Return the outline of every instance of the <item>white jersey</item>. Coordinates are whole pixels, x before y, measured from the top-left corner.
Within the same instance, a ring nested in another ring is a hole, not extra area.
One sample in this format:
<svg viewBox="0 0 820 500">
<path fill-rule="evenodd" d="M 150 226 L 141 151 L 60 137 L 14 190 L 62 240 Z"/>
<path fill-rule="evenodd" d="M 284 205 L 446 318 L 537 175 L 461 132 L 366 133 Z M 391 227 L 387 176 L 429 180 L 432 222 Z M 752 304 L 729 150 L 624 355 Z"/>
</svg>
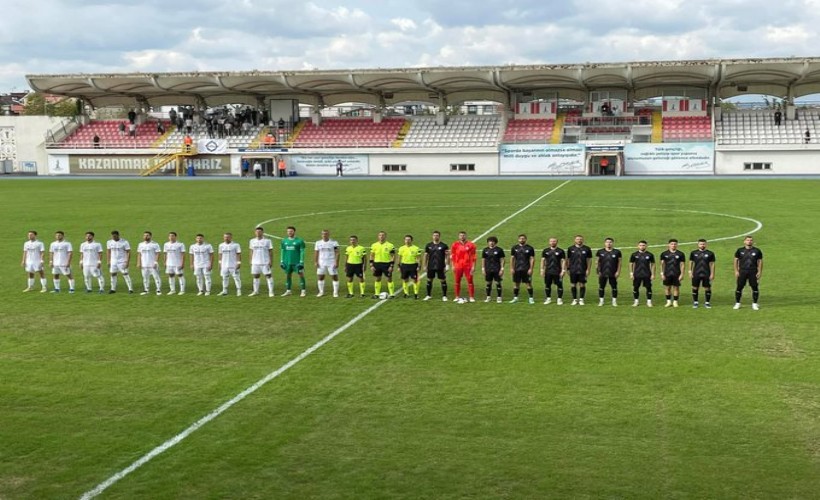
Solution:
<svg viewBox="0 0 820 500">
<path fill-rule="evenodd" d="M 251 252 L 251 265 L 271 266 L 269 250 L 272 250 L 273 246 L 271 240 L 267 238 L 252 238 L 249 243 L 249 248 Z"/>
<path fill-rule="evenodd" d="M 38 240 L 32 241 L 28 240 L 24 243 L 23 250 L 25 253 L 25 261 L 26 265 L 36 268 L 42 267 L 43 259 L 43 254 L 45 250 L 44 244 Z"/>
<path fill-rule="evenodd" d="M 164 244 L 163 251 L 166 255 L 165 264 L 169 267 L 179 268 L 183 266 L 183 257 L 186 250 L 184 243 L 178 241 L 173 243 L 169 241 Z"/>
<path fill-rule="evenodd" d="M 106 248 L 110 251 L 110 264 L 118 264 L 125 265 L 128 261 L 129 253 L 131 248 L 129 242 L 123 239 L 115 240 L 107 240 Z"/>
<path fill-rule="evenodd" d="M 73 252 L 72 244 L 66 241 L 55 241 L 51 243 L 49 250 L 52 255 L 52 265 L 55 267 L 65 267 L 69 265 L 69 254 Z"/>
<path fill-rule="evenodd" d="M 161 252 L 159 244 L 153 241 L 146 242 L 144 241 L 139 243 L 137 250 L 141 257 L 141 268 L 153 268 L 158 262 L 158 256 Z"/>
<path fill-rule="evenodd" d="M 224 242 L 219 245 L 218 250 L 220 258 L 220 264 L 223 269 L 234 269 L 237 267 L 238 257 L 241 252 L 241 249 L 239 244 L 235 242 L 227 243 Z"/>
<path fill-rule="evenodd" d="M 210 257 L 214 252 L 212 245 L 209 243 L 204 243 L 200 244 L 194 243 L 189 248 L 189 252 L 192 256 L 194 267 L 207 269 L 210 264 Z"/>
<path fill-rule="evenodd" d="M 338 242 L 332 239 L 327 241 L 320 240 L 315 243 L 315 249 L 318 253 L 318 263 L 320 267 L 322 266 L 331 267 L 336 265 L 336 252 L 339 246 Z"/>
<path fill-rule="evenodd" d="M 90 242 L 86 241 L 80 245 L 81 261 L 81 265 L 84 267 L 96 268 L 101 262 L 102 245 L 98 242 L 94 241 Z"/>
</svg>

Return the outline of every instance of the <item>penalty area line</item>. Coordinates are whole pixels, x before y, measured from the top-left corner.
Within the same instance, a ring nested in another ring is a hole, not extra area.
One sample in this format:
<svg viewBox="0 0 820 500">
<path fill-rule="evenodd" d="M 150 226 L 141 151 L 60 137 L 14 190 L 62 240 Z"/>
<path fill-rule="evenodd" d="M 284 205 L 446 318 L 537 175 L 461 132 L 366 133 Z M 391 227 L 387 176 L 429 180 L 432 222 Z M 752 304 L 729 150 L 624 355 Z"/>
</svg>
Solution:
<svg viewBox="0 0 820 500">
<path fill-rule="evenodd" d="M 342 333 L 389 301 L 379 301 L 362 312 L 314 344 L 279 368 L 265 376 L 235 396 L 176 435 L 150 451 L 125 468 L 121 470 L 82 495 L 80 500 L 89 500 L 98 496 L 110 487 L 156 457 L 179 443 L 196 431 L 271 381 L 275 379 Z M 572 180 L 567 180 L 557 187 L 540 196 L 530 203 L 502 220 L 474 239 L 480 239 L 545 198 L 568 184 Z"/>
</svg>

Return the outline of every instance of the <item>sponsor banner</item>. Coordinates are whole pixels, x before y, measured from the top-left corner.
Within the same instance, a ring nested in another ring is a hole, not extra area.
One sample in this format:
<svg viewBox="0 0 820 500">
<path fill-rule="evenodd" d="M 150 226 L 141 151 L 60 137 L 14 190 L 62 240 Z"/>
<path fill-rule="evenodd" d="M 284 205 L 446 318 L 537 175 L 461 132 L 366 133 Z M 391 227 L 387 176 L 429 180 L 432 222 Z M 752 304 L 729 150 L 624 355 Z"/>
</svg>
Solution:
<svg viewBox="0 0 820 500">
<path fill-rule="evenodd" d="M 624 153 L 624 171 L 626 175 L 697 174 L 712 174 L 714 170 L 714 143 L 632 143 L 625 146 Z"/>
<path fill-rule="evenodd" d="M 197 153 L 200 154 L 226 154 L 228 151 L 228 142 L 224 139 L 212 139 L 205 138 L 201 139 L 198 139 L 196 143 Z"/>
<path fill-rule="evenodd" d="M 48 155 L 48 175 L 67 175 L 70 173 L 69 168 L 69 155 Z"/>
<path fill-rule="evenodd" d="M 58 157 L 52 154 L 49 158 L 50 174 L 63 174 L 67 173 L 85 175 L 109 175 L 113 174 L 134 175 L 154 165 L 156 156 L 138 155 L 119 156 L 113 155 L 96 156 L 80 155 L 60 156 L 63 160 L 59 167 L 67 171 L 56 172 L 52 165 L 52 160 Z M 205 157 L 195 156 L 180 159 L 182 163 L 181 175 L 185 175 L 187 167 L 191 165 L 197 175 L 227 175 L 231 173 L 231 167 L 230 156 L 213 156 L 209 155 Z M 154 175 L 161 175 L 175 172 L 175 167 L 172 163 Z"/>
<path fill-rule="evenodd" d="M 581 144 L 540 145 L 524 144 L 502 144 L 499 151 L 500 159 L 500 174 L 505 175 L 523 174 L 546 175 L 582 175 L 586 172 L 584 166 L 585 154 L 585 146 Z"/>
<path fill-rule="evenodd" d="M 346 175 L 368 175 L 369 157 L 366 155 L 291 155 L 286 157 L 291 171 L 296 171 L 298 175 L 324 175 L 335 176 L 337 162 L 341 161 L 343 165 L 343 173 Z"/>
</svg>

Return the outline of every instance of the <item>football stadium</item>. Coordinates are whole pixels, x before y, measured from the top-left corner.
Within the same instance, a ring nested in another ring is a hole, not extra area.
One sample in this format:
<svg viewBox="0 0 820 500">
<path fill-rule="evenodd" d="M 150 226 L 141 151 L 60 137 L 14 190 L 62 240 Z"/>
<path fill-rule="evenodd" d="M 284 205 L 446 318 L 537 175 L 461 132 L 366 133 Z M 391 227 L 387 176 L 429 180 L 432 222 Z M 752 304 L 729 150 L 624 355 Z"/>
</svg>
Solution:
<svg viewBox="0 0 820 500">
<path fill-rule="evenodd" d="M 819 208 L 820 109 L 800 100 L 820 92 L 820 58 L 751 59 L 342 70 L 26 75 L 33 91 L 74 101 L 82 112 L 71 118 L 0 116 L 3 261 L 0 271 L 0 498 L 816 498 L 820 489 L 820 370 L 816 281 L 807 274 Z M 765 106 L 742 106 L 743 95 L 779 96 Z"/>
</svg>

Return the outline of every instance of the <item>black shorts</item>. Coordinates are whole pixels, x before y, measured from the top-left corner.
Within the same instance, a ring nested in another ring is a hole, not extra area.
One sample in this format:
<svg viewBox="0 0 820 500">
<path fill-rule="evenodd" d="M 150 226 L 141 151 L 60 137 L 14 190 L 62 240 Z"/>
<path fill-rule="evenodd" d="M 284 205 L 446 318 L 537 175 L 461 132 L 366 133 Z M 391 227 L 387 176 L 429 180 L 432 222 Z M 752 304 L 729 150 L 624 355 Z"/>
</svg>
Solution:
<svg viewBox="0 0 820 500">
<path fill-rule="evenodd" d="M 427 268 L 427 278 L 430 280 L 437 278 L 441 280 L 446 280 L 446 274 L 444 269 L 433 269 Z"/>
<path fill-rule="evenodd" d="M 711 283 L 709 277 L 698 277 L 696 276 L 692 278 L 692 287 L 695 288 L 703 287 L 706 288 L 711 288 Z"/>
<path fill-rule="evenodd" d="M 373 264 L 373 275 L 375 278 L 379 278 L 383 275 L 389 279 L 392 278 L 392 263 L 377 263 L 379 262 Z"/>
<path fill-rule="evenodd" d="M 402 280 L 409 280 L 407 279 L 418 280 L 418 264 L 400 264 L 400 271 Z"/>
<path fill-rule="evenodd" d="M 663 285 L 666 286 L 679 287 L 681 286 L 680 277 L 678 276 L 668 276 L 667 274 L 663 280 Z"/>
<path fill-rule="evenodd" d="M 748 283 L 753 289 L 758 287 L 757 275 L 756 271 L 740 271 L 737 280 L 737 289 L 741 289 Z"/>
<path fill-rule="evenodd" d="M 500 271 L 498 270 L 492 270 L 494 271 L 490 271 L 486 272 L 484 276 L 486 281 L 489 283 L 494 281 L 500 283 L 501 281 Z"/>
<path fill-rule="evenodd" d="M 573 284 L 579 283 L 584 284 L 587 282 L 587 278 L 586 273 L 570 273 L 570 282 Z"/>
<path fill-rule="evenodd" d="M 531 276 L 527 270 L 515 270 L 513 273 L 513 283 L 522 283 L 529 284 L 531 281 Z"/>
<path fill-rule="evenodd" d="M 648 289 L 652 289 L 652 282 L 650 277 L 633 277 L 633 288 L 636 289 L 642 286 Z"/>
<path fill-rule="evenodd" d="M 562 286 L 562 279 L 560 274 L 546 274 L 544 278 L 544 282 L 546 287 L 550 287 L 553 285 L 560 287 Z"/>
<path fill-rule="evenodd" d="M 361 279 L 363 278 L 364 270 L 364 263 L 359 264 L 345 264 L 345 273 L 348 278 L 358 277 Z"/>
<path fill-rule="evenodd" d="M 599 288 L 604 288 L 608 284 L 613 288 L 617 288 L 617 278 L 614 276 L 602 276 L 604 275 L 598 277 Z"/>
</svg>

